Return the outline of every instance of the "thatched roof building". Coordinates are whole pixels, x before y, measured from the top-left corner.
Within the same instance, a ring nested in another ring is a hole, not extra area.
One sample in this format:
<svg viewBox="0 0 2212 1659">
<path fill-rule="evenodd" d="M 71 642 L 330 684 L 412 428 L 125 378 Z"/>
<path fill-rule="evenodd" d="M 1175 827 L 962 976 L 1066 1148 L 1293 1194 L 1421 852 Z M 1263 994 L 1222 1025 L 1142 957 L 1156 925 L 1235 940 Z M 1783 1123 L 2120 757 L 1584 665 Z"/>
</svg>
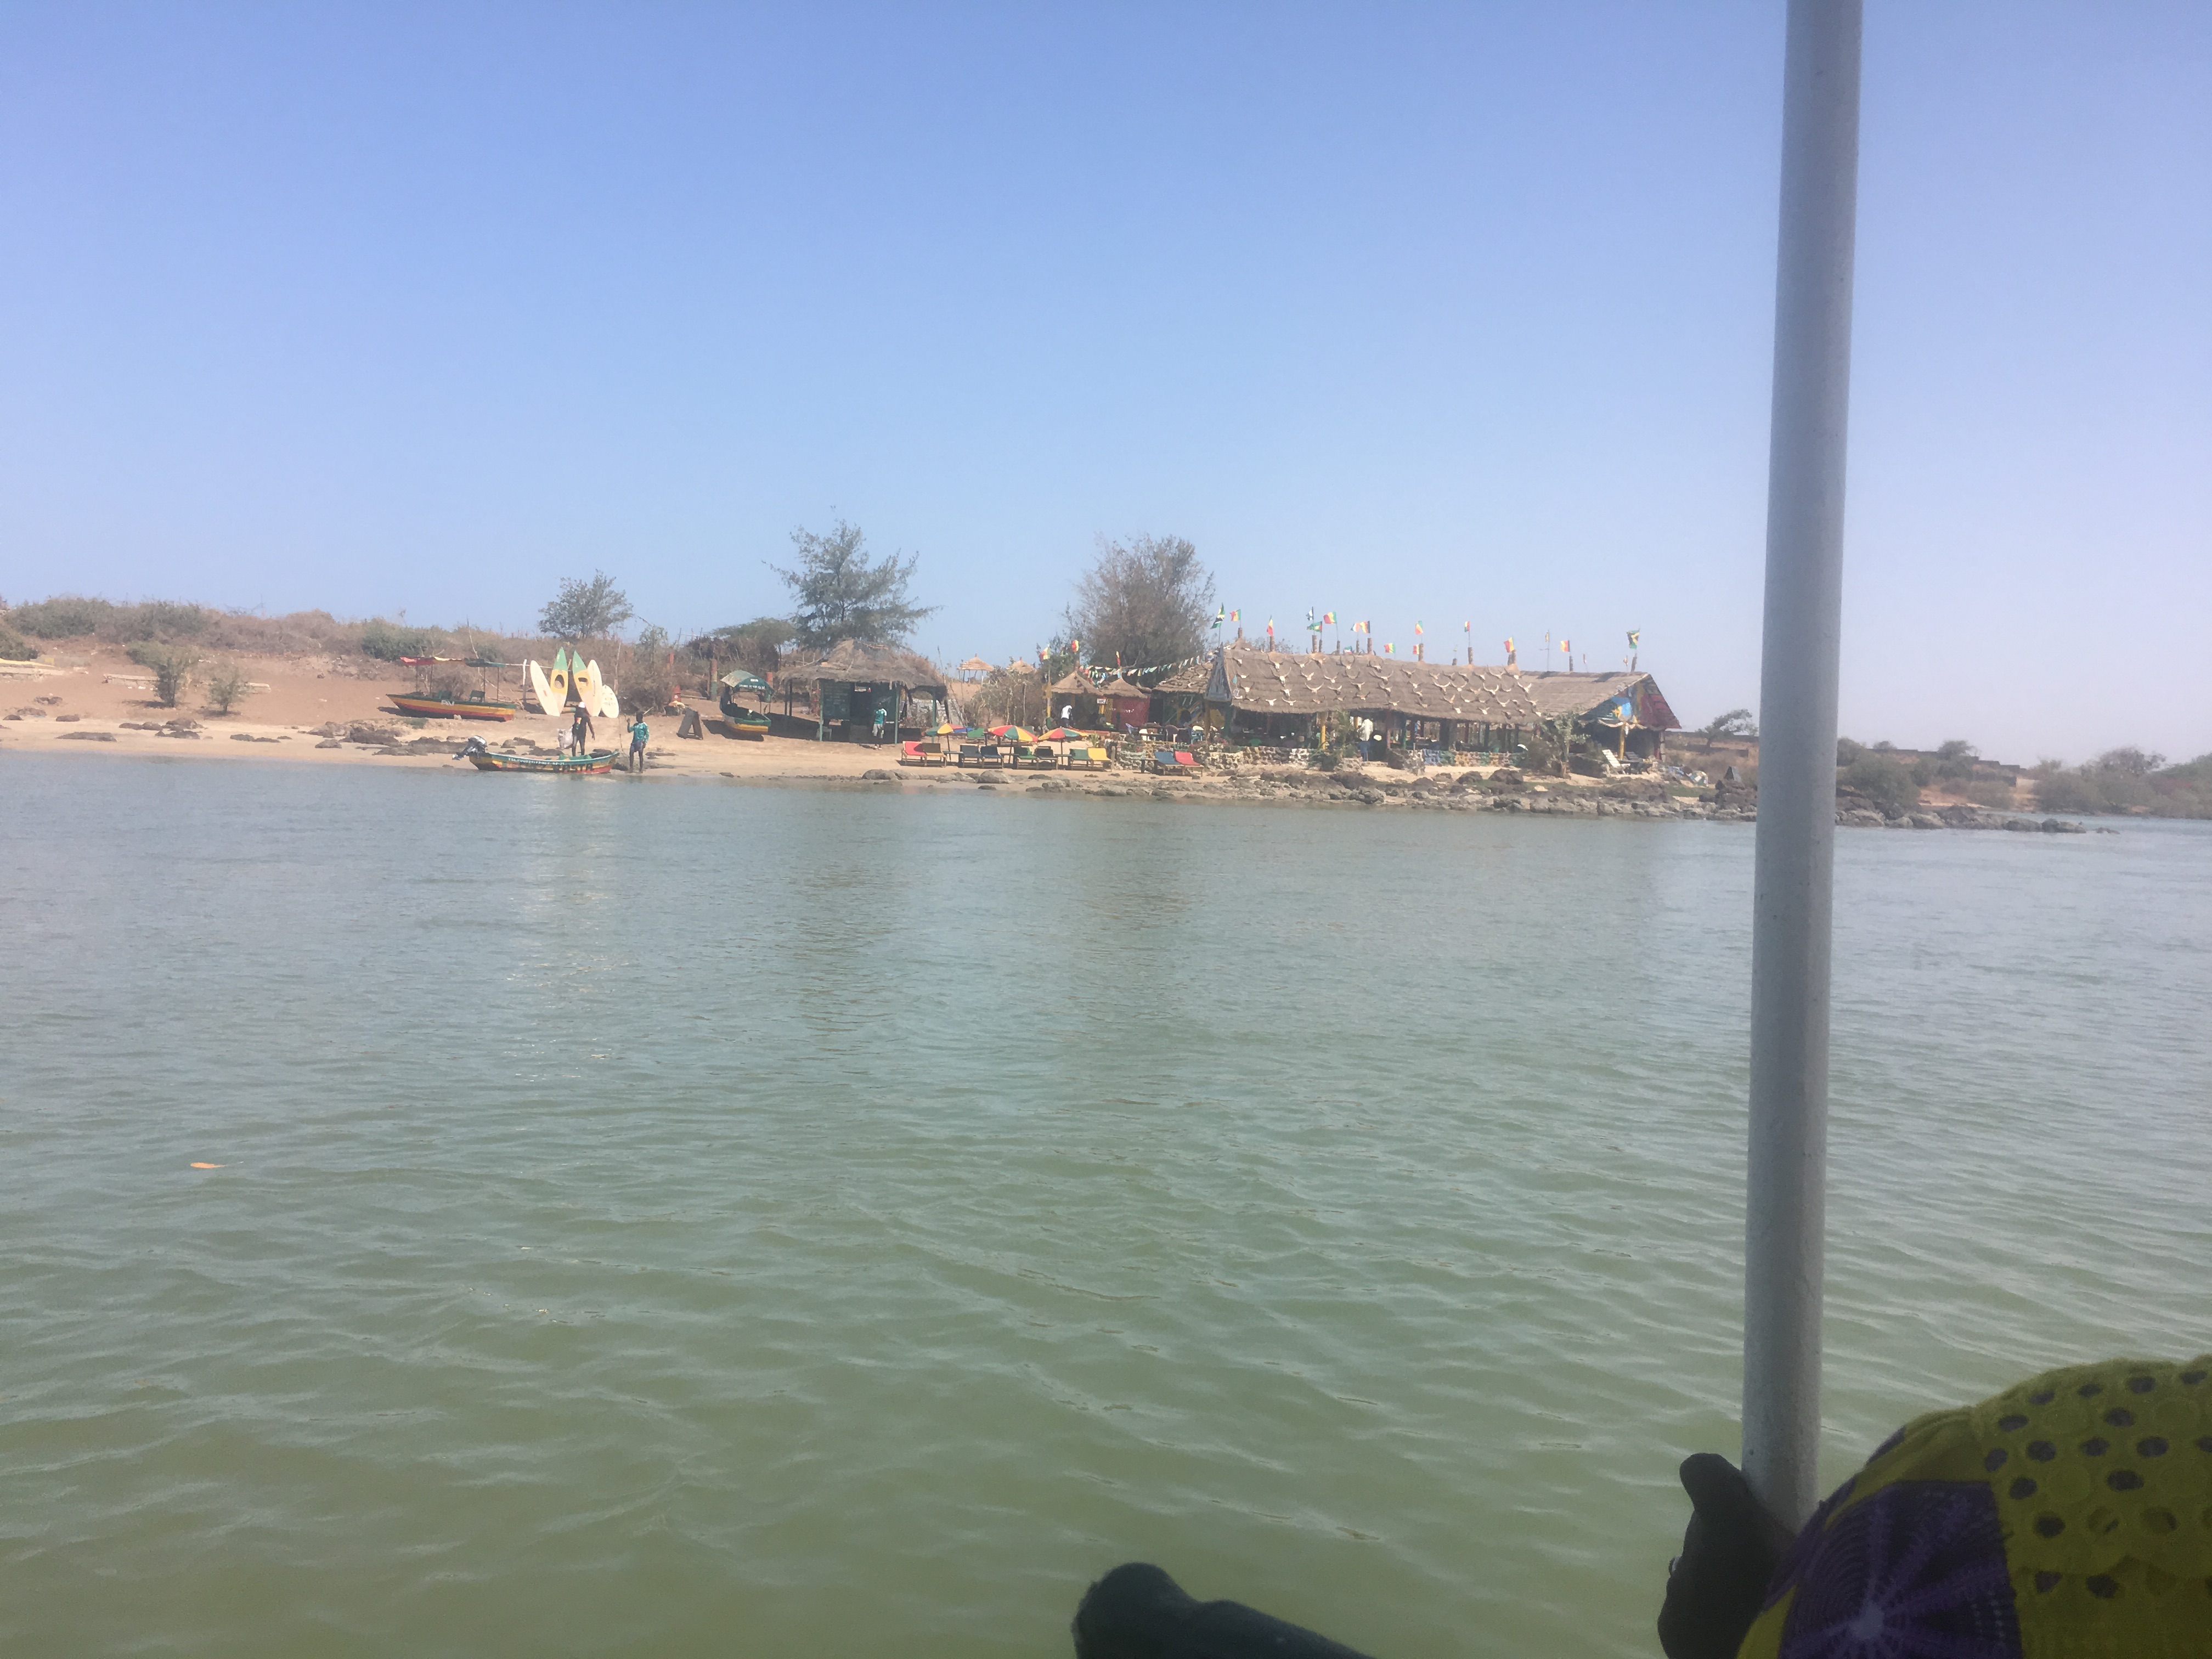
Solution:
<svg viewBox="0 0 2212 1659">
<path fill-rule="evenodd" d="M 1241 715 L 1302 720 L 1341 714 L 1435 723 L 1456 733 L 1522 732 L 1559 720 L 1656 731 L 1678 728 L 1679 724 L 1649 673 L 1534 673 L 1514 668 L 1449 665 L 1364 654 L 1267 651 L 1240 643 L 1219 647 L 1204 670 L 1204 698 Z M 1162 683 L 1162 692 L 1184 692 L 1194 672 L 1188 669 Z"/>
<path fill-rule="evenodd" d="M 1204 695 L 1212 674 L 1212 658 L 1207 655 L 1184 665 L 1156 683 L 1152 689 L 1154 694 L 1162 696 Z"/>
<path fill-rule="evenodd" d="M 778 673 L 783 685 L 813 684 L 817 694 L 817 738 L 826 741 L 833 736 L 858 737 L 864 727 L 872 736 L 879 723 L 887 723 L 896 734 L 911 702 L 920 699 L 950 708 L 951 699 L 944 675 L 925 658 L 886 644 L 847 639 L 811 662 L 803 657 L 786 662 Z"/>
<path fill-rule="evenodd" d="M 883 643 L 846 639 L 811 662 L 802 656 L 788 657 L 780 671 L 781 677 L 805 682 L 824 682 L 890 686 L 942 697 L 945 690 L 945 677 L 933 665 L 917 654 Z"/>
<path fill-rule="evenodd" d="M 1615 726 L 1625 723 L 1637 727 L 1661 731 L 1680 729 L 1680 722 L 1648 672 L 1616 672 L 1607 673 L 1546 672 L 1521 674 L 1531 698 L 1547 720 L 1572 719 L 1577 722 Z M 1629 719 L 1624 723 L 1619 717 L 1625 702 Z"/>
<path fill-rule="evenodd" d="M 1268 652 L 1242 645 L 1224 645 L 1210 665 L 1206 695 L 1207 701 L 1258 714 L 1310 715 L 1341 712 L 1390 713 L 1414 718 L 1510 727 L 1534 726 L 1545 716 L 1526 688 L 1527 677 L 1514 670 L 1450 666 L 1364 654 Z"/>
</svg>

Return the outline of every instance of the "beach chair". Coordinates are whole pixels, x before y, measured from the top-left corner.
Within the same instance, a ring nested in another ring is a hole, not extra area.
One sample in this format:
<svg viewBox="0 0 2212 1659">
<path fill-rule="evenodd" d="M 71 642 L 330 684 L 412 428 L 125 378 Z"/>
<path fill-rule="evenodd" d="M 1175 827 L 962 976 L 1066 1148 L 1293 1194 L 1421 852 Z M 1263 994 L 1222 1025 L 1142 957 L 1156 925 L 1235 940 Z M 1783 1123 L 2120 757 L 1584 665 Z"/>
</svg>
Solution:
<svg viewBox="0 0 2212 1659">
<path fill-rule="evenodd" d="M 899 764 L 919 766 L 927 763 L 921 743 L 918 739 L 902 742 L 902 751 Z"/>
<path fill-rule="evenodd" d="M 1067 751 L 1066 761 L 1071 769 L 1079 766 L 1091 769 L 1104 769 L 1109 763 L 1109 753 L 1105 748 L 1094 745 L 1072 746 Z"/>
<path fill-rule="evenodd" d="M 1056 768 L 1060 763 L 1060 756 L 1050 745 L 1018 745 L 1014 751 L 1014 764 L 1018 766 L 1025 763 L 1040 769 Z"/>
</svg>

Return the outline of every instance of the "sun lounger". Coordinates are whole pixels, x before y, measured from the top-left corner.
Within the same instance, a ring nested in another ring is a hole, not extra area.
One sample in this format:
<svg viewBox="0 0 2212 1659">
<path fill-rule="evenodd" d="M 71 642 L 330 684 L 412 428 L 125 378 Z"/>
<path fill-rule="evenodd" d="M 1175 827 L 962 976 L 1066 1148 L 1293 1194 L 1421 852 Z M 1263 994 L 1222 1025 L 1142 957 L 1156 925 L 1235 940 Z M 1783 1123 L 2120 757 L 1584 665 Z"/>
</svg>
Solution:
<svg viewBox="0 0 2212 1659">
<path fill-rule="evenodd" d="M 1008 763 L 1009 755 L 1002 746 L 995 744 L 962 744 L 959 748 L 957 764 L 963 767 L 972 760 L 979 765 L 1003 766 Z"/>
<path fill-rule="evenodd" d="M 1048 745 L 1018 745 L 1014 749 L 1013 763 L 1017 766 L 1025 763 L 1042 769 L 1057 768 L 1060 763 L 1060 756 Z"/>
<path fill-rule="evenodd" d="M 1081 765 L 1092 769 L 1105 769 L 1110 763 L 1109 751 L 1104 747 L 1093 745 L 1080 749 L 1073 749 L 1068 752 L 1070 766 Z"/>
<path fill-rule="evenodd" d="M 899 764 L 920 766 L 927 763 L 922 744 L 918 741 L 902 741 Z"/>
</svg>

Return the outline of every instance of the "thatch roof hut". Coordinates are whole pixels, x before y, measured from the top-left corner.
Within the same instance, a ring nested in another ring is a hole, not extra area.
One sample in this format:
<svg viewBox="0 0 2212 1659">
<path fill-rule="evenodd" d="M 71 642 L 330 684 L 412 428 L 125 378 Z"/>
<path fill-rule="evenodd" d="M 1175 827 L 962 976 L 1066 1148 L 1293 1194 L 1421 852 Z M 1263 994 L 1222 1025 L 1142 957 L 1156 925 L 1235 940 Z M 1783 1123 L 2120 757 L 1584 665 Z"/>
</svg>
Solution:
<svg viewBox="0 0 2212 1659">
<path fill-rule="evenodd" d="M 1093 679 L 1088 671 L 1078 666 L 1047 689 L 1055 703 L 1066 697 L 1079 712 L 1073 717 L 1077 725 L 1110 727 L 1142 726 L 1149 720 L 1152 693 L 1118 672 L 1103 682 Z M 1091 699 L 1091 708 L 1085 709 L 1083 699 Z"/>
<path fill-rule="evenodd" d="M 872 735 L 880 720 L 890 724 L 895 734 L 908 704 L 918 697 L 950 707 L 951 702 L 945 677 L 936 666 L 917 654 L 884 643 L 846 639 L 811 661 L 802 659 L 786 664 L 778 676 L 786 685 L 812 683 L 817 692 L 817 739 L 829 740 L 833 725 L 843 728 L 838 735 L 851 738 L 864 726 Z"/>
<path fill-rule="evenodd" d="M 1649 673 L 1533 673 L 1510 667 L 1449 665 L 1364 654 L 1270 652 L 1240 643 L 1220 647 L 1206 668 L 1206 700 L 1248 715 L 1316 717 L 1338 713 L 1431 722 L 1462 730 L 1511 732 L 1559 721 L 1659 731 L 1680 726 Z"/>
<path fill-rule="evenodd" d="M 1310 715 L 1341 712 L 1384 714 L 1509 728 L 1537 724 L 1543 715 L 1526 688 L 1526 677 L 1511 669 L 1451 666 L 1365 654 L 1270 652 L 1234 644 L 1222 646 L 1209 667 L 1206 700 L 1259 714 Z"/>
<path fill-rule="evenodd" d="M 1680 723 L 1649 673 L 1616 671 L 1609 673 L 1530 673 L 1522 677 L 1532 697 L 1547 719 L 1615 726 L 1626 723 L 1634 727 L 1662 731 L 1680 729 Z M 1624 723 L 1618 715 L 1625 702 L 1630 719 Z"/>
</svg>

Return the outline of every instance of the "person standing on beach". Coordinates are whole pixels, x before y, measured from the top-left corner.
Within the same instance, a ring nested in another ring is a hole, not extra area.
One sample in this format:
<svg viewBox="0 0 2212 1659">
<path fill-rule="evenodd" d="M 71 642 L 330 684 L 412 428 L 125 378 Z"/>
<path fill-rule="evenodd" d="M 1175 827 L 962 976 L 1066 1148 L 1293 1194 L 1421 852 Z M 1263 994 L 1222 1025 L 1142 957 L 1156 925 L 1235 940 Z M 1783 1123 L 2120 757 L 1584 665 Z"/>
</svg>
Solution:
<svg viewBox="0 0 2212 1659">
<path fill-rule="evenodd" d="M 595 734 L 594 727 L 587 711 L 580 704 L 575 712 L 571 736 L 574 753 L 580 758 L 591 752 L 589 745 Z"/>
<path fill-rule="evenodd" d="M 1372 720 L 1363 716 L 1358 725 L 1358 740 L 1361 757 L 1364 762 L 1370 758 L 1370 748 L 1374 729 Z"/>
<path fill-rule="evenodd" d="M 641 711 L 635 718 L 629 730 L 630 742 L 629 757 L 629 770 L 641 773 L 644 769 L 646 745 L 649 737 L 649 730 Z"/>
</svg>

